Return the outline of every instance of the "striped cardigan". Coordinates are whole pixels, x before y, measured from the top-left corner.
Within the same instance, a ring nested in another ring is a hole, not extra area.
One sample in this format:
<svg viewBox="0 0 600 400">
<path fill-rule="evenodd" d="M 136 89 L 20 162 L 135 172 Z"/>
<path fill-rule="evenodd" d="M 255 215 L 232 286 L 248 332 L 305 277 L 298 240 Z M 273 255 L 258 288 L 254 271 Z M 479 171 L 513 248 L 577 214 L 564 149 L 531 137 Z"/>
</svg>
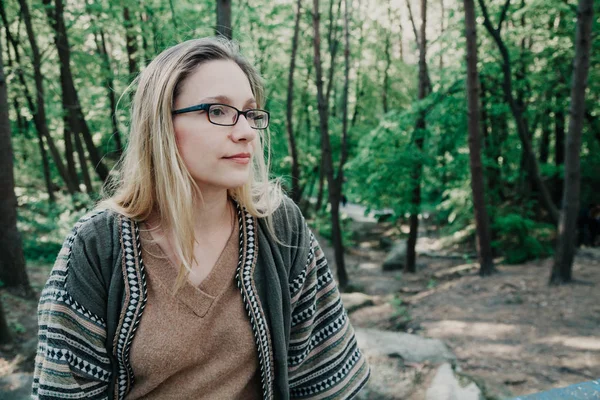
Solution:
<svg viewBox="0 0 600 400">
<path fill-rule="evenodd" d="M 264 399 L 352 399 L 369 379 L 369 368 L 357 344 L 335 282 L 322 251 L 296 205 L 287 198 L 273 216 L 278 243 L 268 234 L 265 221 L 252 216 L 242 207 L 237 205 L 240 250 L 236 278 L 253 330 L 258 355 Z M 137 222 L 105 209 L 91 213 L 79 221 L 65 241 L 40 298 L 38 311 L 39 323 L 39 341 L 35 365 L 33 399 L 125 399 L 135 381 L 135 373 L 130 364 L 130 350 L 146 301 L 146 281 Z"/>
</svg>

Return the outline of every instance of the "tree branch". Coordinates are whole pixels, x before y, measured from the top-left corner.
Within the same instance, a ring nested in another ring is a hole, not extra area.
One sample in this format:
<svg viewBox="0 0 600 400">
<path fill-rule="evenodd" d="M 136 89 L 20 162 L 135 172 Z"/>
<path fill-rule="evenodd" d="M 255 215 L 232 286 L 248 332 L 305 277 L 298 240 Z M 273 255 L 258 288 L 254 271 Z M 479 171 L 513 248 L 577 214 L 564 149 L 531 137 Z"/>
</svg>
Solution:
<svg viewBox="0 0 600 400">
<path fill-rule="evenodd" d="M 511 0 L 506 0 L 506 1 L 502 9 L 498 25 L 497 31 L 500 32 L 504 21 L 506 18 L 508 10 L 509 9 Z"/>
<path fill-rule="evenodd" d="M 410 4 L 410 0 L 406 0 L 407 7 L 409 12 L 409 17 L 413 30 L 417 44 L 417 45 L 420 49 L 420 39 L 413 16 L 412 9 Z"/>
</svg>

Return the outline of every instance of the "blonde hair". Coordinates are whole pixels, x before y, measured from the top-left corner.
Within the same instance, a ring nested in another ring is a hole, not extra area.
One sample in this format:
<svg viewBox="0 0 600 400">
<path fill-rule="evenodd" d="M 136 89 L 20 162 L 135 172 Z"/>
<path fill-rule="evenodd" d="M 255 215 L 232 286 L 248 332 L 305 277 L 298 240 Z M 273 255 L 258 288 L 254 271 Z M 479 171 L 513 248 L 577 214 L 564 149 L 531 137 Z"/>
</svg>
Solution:
<svg viewBox="0 0 600 400">
<path fill-rule="evenodd" d="M 181 262 L 174 291 L 181 287 L 195 260 L 193 250 L 195 245 L 193 218 L 195 200 L 202 198 L 200 191 L 185 165 L 177 147 L 172 118 L 172 108 L 183 82 L 203 63 L 215 60 L 231 60 L 240 67 L 247 77 L 258 106 L 263 107 L 265 102 L 263 81 L 257 71 L 241 54 L 237 44 L 224 38 L 210 37 L 186 41 L 163 51 L 149 64 L 129 87 L 137 86 L 132 105 L 129 143 L 119 164 L 120 178 L 108 184 L 107 190 L 115 194 L 100 203 L 100 207 L 106 207 L 137 221 L 146 221 L 153 212 L 157 213 L 162 231 L 173 233 L 173 250 Z M 265 131 L 267 154 L 265 162 L 263 134 L 257 135 L 257 147 L 249 180 L 242 186 L 229 190 L 228 194 L 252 215 L 258 218 L 266 218 L 268 232 L 276 239 L 271 215 L 282 203 L 283 194 L 279 180 L 269 180 L 269 132 Z"/>
</svg>

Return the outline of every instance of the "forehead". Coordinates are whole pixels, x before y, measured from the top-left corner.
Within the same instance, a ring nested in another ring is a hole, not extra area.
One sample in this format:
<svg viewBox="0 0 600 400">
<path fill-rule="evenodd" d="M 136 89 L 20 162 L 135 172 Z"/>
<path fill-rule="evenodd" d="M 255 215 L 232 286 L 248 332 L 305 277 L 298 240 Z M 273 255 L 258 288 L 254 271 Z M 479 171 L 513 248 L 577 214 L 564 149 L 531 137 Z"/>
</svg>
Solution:
<svg viewBox="0 0 600 400">
<path fill-rule="evenodd" d="M 180 93 L 175 101 L 176 103 L 186 104 L 197 103 L 206 98 L 228 97 L 233 102 L 244 102 L 253 97 L 252 89 L 249 81 L 242 69 L 235 62 L 228 60 L 215 60 L 206 62 L 200 65 L 182 84 Z"/>
</svg>

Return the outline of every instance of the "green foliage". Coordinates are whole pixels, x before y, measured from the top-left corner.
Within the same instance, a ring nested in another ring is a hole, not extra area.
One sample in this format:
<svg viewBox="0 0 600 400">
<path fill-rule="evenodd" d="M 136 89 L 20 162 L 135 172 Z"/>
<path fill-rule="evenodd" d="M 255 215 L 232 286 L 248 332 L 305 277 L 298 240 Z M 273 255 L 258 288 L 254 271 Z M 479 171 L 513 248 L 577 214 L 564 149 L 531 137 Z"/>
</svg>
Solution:
<svg viewBox="0 0 600 400">
<path fill-rule="evenodd" d="M 18 227 L 22 237 L 24 253 L 27 260 L 36 262 L 51 263 L 56 259 L 64 240 L 77 220 L 93 207 L 93 200 L 86 195 L 82 194 L 77 195 L 72 198 L 62 198 L 55 204 L 49 203 L 45 194 L 33 191 L 17 190 L 21 204 L 18 211 Z"/>
<path fill-rule="evenodd" d="M 529 260 L 551 255 L 553 251 L 552 242 L 554 234 L 554 226 L 549 224 L 538 222 L 527 217 L 513 212 L 510 212 L 506 214 L 497 216 L 493 226 L 498 238 L 493 242 L 493 246 L 503 255 L 506 257 L 506 263 L 511 264 L 516 264 L 525 262 Z"/>
</svg>

